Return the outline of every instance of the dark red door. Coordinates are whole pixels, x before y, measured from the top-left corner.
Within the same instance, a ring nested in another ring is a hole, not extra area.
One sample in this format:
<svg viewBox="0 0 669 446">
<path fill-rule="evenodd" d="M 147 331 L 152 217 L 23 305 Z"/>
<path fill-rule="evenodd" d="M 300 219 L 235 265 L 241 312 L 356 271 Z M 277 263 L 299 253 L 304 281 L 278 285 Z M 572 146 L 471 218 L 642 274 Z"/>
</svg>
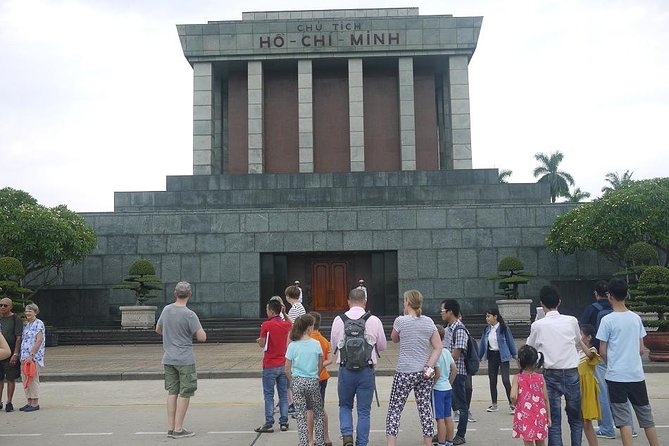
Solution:
<svg viewBox="0 0 669 446">
<path fill-rule="evenodd" d="M 312 268 L 312 305 L 314 310 L 319 311 L 339 311 L 348 309 L 347 298 L 347 265 L 343 262 L 314 262 Z"/>
</svg>

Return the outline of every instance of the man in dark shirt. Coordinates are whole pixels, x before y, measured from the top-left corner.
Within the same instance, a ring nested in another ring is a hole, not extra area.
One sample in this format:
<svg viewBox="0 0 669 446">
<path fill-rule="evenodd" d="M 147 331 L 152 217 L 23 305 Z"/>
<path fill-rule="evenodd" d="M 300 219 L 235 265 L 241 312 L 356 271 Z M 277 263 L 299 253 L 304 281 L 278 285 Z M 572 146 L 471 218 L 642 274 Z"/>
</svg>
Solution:
<svg viewBox="0 0 669 446">
<path fill-rule="evenodd" d="M 0 326 L 2 330 L 2 334 L 5 338 L 9 346 L 11 353 L 9 358 L 0 361 L 0 410 L 3 407 L 2 398 L 4 382 L 7 382 L 7 398 L 4 405 L 6 412 L 12 412 L 14 409 L 12 400 L 15 389 L 15 381 L 20 375 L 20 362 L 18 356 L 22 339 L 23 323 L 18 315 L 12 312 L 13 303 L 10 298 L 5 297 L 0 300 Z"/>
</svg>

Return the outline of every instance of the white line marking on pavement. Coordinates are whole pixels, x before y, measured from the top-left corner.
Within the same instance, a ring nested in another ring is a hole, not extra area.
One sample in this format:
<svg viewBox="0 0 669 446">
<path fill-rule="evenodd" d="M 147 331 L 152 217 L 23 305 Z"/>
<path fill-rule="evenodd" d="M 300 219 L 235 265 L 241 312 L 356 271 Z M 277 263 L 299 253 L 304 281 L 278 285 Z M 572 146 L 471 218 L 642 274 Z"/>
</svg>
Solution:
<svg viewBox="0 0 669 446">
<path fill-rule="evenodd" d="M 110 436 L 114 434 L 112 432 L 108 432 L 106 433 L 65 433 L 64 436 Z"/>
<path fill-rule="evenodd" d="M 167 435 L 167 432 L 135 432 L 135 435 Z"/>
<path fill-rule="evenodd" d="M 43 434 L 37 433 L 35 434 L 0 434 L 0 437 L 33 437 L 40 436 Z"/>
<path fill-rule="evenodd" d="M 256 432 L 254 431 L 210 431 L 212 432 L 207 432 L 207 434 L 256 434 Z"/>
<path fill-rule="evenodd" d="M 512 428 L 500 428 L 500 431 L 512 431 Z"/>
</svg>

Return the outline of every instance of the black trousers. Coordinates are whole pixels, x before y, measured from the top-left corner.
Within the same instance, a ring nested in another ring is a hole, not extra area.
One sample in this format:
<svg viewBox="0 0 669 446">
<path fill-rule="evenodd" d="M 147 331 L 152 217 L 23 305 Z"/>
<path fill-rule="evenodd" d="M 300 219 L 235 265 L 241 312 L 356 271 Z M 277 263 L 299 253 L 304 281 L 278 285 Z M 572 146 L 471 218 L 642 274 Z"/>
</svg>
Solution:
<svg viewBox="0 0 669 446">
<path fill-rule="evenodd" d="M 499 376 L 501 370 L 502 381 L 506 391 L 507 399 L 511 405 L 510 390 L 511 392 L 510 373 L 510 366 L 509 362 L 502 362 L 499 350 L 498 351 L 487 350 L 488 366 L 488 373 L 490 388 L 491 400 L 493 404 L 497 404 L 498 395 L 497 390 L 498 374 Z"/>
</svg>

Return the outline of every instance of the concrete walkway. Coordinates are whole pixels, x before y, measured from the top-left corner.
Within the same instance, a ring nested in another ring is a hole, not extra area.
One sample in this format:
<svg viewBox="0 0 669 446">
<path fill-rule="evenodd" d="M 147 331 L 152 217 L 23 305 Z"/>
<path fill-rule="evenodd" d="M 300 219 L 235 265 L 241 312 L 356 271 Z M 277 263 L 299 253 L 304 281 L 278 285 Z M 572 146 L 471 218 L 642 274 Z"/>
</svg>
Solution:
<svg viewBox="0 0 669 446">
<path fill-rule="evenodd" d="M 162 352 L 162 345 L 98 345 L 94 346 L 62 346 L 46 348 L 45 367 L 41 378 L 45 381 L 142 380 L 162 378 L 163 368 L 161 364 Z M 255 343 L 235 344 L 205 344 L 195 346 L 198 375 L 200 379 L 242 378 L 261 377 L 262 350 Z M 382 352 L 377 369 L 377 376 L 388 376 L 393 374 L 400 346 L 391 342 L 386 352 Z M 646 373 L 669 372 L 669 363 L 650 362 L 646 354 L 643 359 Z M 483 361 L 478 375 L 486 376 L 487 372 L 487 363 Z M 336 366 L 330 366 L 331 374 L 336 375 Z M 512 372 L 515 367 L 512 363 Z"/>
</svg>

